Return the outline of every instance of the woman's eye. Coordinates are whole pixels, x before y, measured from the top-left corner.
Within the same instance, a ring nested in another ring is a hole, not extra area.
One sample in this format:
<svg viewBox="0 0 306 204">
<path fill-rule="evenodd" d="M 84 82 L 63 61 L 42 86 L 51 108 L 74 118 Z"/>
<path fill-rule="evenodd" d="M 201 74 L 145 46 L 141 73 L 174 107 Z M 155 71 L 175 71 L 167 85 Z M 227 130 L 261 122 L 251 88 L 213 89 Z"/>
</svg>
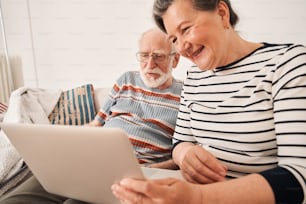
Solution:
<svg viewBox="0 0 306 204">
<path fill-rule="evenodd" d="M 184 28 L 183 28 L 181 32 L 182 32 L 183 35 L 189 28 L 190 27 L 186 27 Z"/>
<path fill-rule="evenodd" d="M 173 44 L 175 44 L 177 40 L 177 38 L 173 38 L 172 41 Z"/>
</svg>

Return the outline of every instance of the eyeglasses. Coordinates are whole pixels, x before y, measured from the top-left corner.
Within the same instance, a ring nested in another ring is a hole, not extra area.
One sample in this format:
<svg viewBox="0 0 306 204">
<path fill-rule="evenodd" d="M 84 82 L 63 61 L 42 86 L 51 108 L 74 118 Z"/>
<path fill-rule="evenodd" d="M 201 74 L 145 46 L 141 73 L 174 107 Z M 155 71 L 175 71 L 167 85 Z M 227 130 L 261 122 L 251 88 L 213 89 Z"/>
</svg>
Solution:
<svg viewBox="0 0 306 204">
<path fill-rule="evenodd" d="M 165 54 L 159 53 L 152 53 L 152 54 L 145 52 L 137 52 L 136 55 L 136 59 L 141 62 L 144 62 L 145 63 L 149 61 L 149 60 L 151 56 L 154 61 L 154 62 L 158 63 L 162 63 L 171 56 L 175 55 L 176 53 Z"/>
</svg>

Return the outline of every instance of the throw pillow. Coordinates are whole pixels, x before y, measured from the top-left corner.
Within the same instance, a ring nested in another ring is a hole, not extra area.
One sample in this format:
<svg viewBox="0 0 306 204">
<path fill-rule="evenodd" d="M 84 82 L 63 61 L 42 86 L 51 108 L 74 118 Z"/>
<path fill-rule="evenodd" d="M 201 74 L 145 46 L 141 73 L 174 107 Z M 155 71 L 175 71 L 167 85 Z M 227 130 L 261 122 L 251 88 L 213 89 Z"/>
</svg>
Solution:
<svg viewBox="0 0 306 204">
<path fill-rule="evenodd" d="M 0 113 L 6 112 L 7 108 L 8 108 L 6 104 L 0 102 Z"/>
<path fill-rule="evenodd" d="M 0 102 L 0 122 L 2 122 L 4 117 L 4 115 L 7 110 L 8 106 L 5 104 Z"/>
<path fill-rule="evenodd" d="M 70 90 L 64 91 L 61 95 L 57 104 L 52 112 L 49 116 L 49 121 L 50 119 L 51 124 L 68 125 L 82 125 L 90 122 L 94 118 L 96 113 L 95 109 L 94 98 L 94 89 L 92 84 L 87 84 L 82 86 L 74 88 Z"/>
</svg>

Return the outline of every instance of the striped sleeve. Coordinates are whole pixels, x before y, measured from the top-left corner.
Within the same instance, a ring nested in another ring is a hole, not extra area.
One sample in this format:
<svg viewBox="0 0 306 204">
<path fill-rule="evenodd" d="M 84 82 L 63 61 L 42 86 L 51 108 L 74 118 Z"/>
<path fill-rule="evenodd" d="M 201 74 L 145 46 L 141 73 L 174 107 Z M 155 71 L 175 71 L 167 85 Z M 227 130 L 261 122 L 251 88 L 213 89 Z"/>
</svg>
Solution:
<svg viewBox="0 0 306 204">
<path fill-rule="evenodd" d="M 284 56 L 280 60 L 277 66 L 272 84 L 272 95 L 274 103 L 274 110 L 275 131 L 277 140 L 278 154 L 278 160 L 279 166 L 285 168 L 292 173 L 302 186 L 305 196 L 306 192 L 305 184 L 306 174 L 306 50 L 304 46 L 295 45 L 297 46 L 290 47 Z"/>
<path fill-rule="evenodd" d="M 119 92 L 119 87 L 122 82 L 120 81 L 124 80 L 125 73 L 118 78 L 110 91 L 110 92 L 107 97 L 107 98 L 104 102 L 104 103 L 97 114 L 96 115 L 94 119 L 94 120 L 99 122 L 102 126 L 104 125 L 106 120 L 107 120 L 111 113 L 111 108 L 116 102 L 115 98 Z"/>
</svg>

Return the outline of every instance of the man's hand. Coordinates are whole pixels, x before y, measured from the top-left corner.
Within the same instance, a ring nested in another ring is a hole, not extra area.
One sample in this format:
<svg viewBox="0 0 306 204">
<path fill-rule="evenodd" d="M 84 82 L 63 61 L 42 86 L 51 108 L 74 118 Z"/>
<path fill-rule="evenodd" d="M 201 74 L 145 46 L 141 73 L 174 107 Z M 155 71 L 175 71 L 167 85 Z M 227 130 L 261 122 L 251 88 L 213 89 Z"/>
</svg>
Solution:
<svg viewBox="0 0 306 204">
<path fill-rule="evenodd" d="M 169 160 L 161 162 L 155 163 L 150 164 L 145 167 L 147 167 L 154 168 L 158 168 L 167 169 L 176 170 L 180 168 L 174 163 L 175 162 L 171 159 L 169 159 Z"/>
<path fill-rule="evenodd" d="M 94 120 L 89 123 L 85 124 L 85 126 L 101 126 L 103 125 L 99 122 L 95 120 Z"/>
</svg>

